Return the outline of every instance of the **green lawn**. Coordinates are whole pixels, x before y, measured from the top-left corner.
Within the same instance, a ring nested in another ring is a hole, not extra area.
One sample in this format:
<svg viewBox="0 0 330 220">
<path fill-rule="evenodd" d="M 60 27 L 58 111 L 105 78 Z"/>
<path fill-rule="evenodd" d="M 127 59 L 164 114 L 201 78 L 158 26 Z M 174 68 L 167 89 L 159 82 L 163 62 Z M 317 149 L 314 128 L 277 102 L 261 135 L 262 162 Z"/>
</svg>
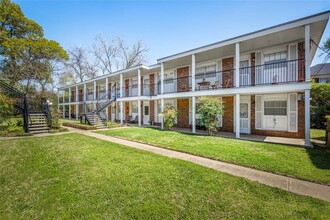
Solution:
<svg viewBox="0 0 330 220">
<path fill-rule="evenodd" d="M 321 129 L 311 129 L 311 139 L 313 140 L 324 141 L 325 143 L 326 139 L 325 134 L 325 130 Z"/>
<path fill-rule="evenodd" d="M 151 144 L 157 146 L 176 150 L 228 162 L 272 172 L 296 177 L 302 179 L 330 184 L 330 153 L 320 149 L 307 149 L 283 145 L 224 138 L 188 134 L 175 131 L 164 131 L 154 128 L 147 128 L 131 127 L 133 128 L 115 129 L 96 132 L 103 134 Z"/>
<path fill-rule="evenodd" d="M 330 203 L 308 197 L 296 195 L 279 189 L 270 187 L 209 169 L 192 163 L 166 157 L 77 134 L 65 134 L 58 136 L 0 141 L 0 219 L 101 219 L 183 219 L 256 218 L 272 218 L 326 219 L 330 214 Z"/>
</svg>

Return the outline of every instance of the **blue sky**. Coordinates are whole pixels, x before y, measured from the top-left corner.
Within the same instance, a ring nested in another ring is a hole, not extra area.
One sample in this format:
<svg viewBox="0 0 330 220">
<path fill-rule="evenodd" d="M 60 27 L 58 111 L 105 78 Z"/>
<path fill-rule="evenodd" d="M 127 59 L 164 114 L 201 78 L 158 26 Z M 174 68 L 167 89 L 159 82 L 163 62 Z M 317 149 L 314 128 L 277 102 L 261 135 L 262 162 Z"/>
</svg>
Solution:
<svg viewBox="0 0 330 220">
<path fill-rule="evenodd" d="M 298 1 L 286 0 L 271 1 L 267 0 L 241 1 L 232 0 L 222 1 L 190 1 L 186 0 L 176 1 L 142 1 L 80 0 L 13 0 L 20 5 L 25 15 L 38 23 L 44 28 L 45 37 L 58 41 L 66 50 L 76 46 L 90 47 L 96 35 L 100 34 L 108 38 L 120 36 L 130 43 L 142 39 L 150 50 L 148 54 L 148 64 L 155 64 L 157 59 L 173 54 L 257 30 L 324 11 L 330 10 L 330 0 L 302 0 Z M 323 58 L 316 55 L 312 64 L 322 62 Z M 330 29 L 328 24 L 323 40 L 330 36 Z"/>
</svg>

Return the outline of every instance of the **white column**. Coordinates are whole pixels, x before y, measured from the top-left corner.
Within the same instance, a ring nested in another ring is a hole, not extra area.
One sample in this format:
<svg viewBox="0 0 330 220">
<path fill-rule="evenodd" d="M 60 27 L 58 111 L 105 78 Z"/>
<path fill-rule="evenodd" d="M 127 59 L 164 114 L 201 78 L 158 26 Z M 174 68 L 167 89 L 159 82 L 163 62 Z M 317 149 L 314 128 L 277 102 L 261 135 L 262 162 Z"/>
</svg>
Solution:
<svg viewBox="0 0 330 220">
<path fill-rule="evenodd" d="M 64 103 L 62 107 L 63 115 L 63 119 L 65 119 L 65 107 Z"/>
<path fill-rule="evenodd" d="M 192 63 L 191 68 L 192 68 L 191 72 L 192 76 L 192 91 L 195 91 L 195 84 L 196 86 L 195 79 L 195 54 L 193 54 L 192 57 Z"/>
<path fill-rule="evenodd" d="M 141 71 L 139 67 L 138 72 L 138 78 L 137 76 L 138 80 L 137 78 L 138 82 L 138 96 L 141 96 Z"/>
<path fill-rule="evenodd" d="M 164 99 L 161 99 L 161 112 L 165 111 L 164 110 Z M 164 129 L 164 118 L 162 118 L 161 125 L 161 129 Z"/>
<path fill-rule="evenodd" d="M 141 126 L 141 122 L 142 118 L 141 113 L 141 101 L 139 98 L 138 103 L 138 126 Z"/>
<path fill-rule="evenodd" d="M 76 120 L 79 120 L 79 104 L 77 104 L 75 105 L 76 111 L 75 115 L 76 113 Z"/>
<path fill-rule="evenodd" d="M 84 107 L 84 113 L 86 113 L 86 102 L 85 104 L 86 100 L 86 83 L 84 83 L 83 95 Z"/>
<path fill-rule="evenodd" d="M 78 86 L 76 86 L 75 89 L 75 102 L 78 102 L 79 100 L 79 95 Z"/>
<path fill-rule="evenodd" d="M 123 88 L 123 76 L 124 75 L 120 74 L 120 97 L 123 97 L 123 90 L 122 92 Z"/>
<path fill-rule="evenodd" d="M 236 134 L 236 138 L 240 138 L 240 94 L 236 94 L 235 99 L 235 126 Z"/>
<path fill-rule="evenodd" d="M 71 88 L 69 88 L 69 101 L 67 102 L 71 103 Z"/>
<path fill-rule="evenodd" d="M 69 118 L 71 121 L 71 104 L 69 104 Z"/>
<path fill-rule="evenodd" d="M 235 87 L 239 87 L 239 68 L 240 64 L 239 66 L 240 62 L 240 52 L 239 43 L 236 43 L 235 46 L 235 80 L 234 78 L 235 83 Z"/>
<path fill-rule="evenodd" d="M 305 25 L 305 81 L 310 81 L 310 25 Z"/>
<path fill-rule="evenodd" d="M 108 82 L 108 78 L 106 78 L 105 81 L 105 87 L 107 98 L 108 96 L 108 89 L 109 91 Z"/>
<path fill-rule="evenodd" d="M 164 63 L 161 63 L 161 94 L 165 93 L 164 92 Z"/>
<path fill-rule="evenodd" d="M 310 146 L 310 90 L 305 90 L 305 144 L 306 146 Z"/>
<path fill-rule="evenodd" d="M 192 98 L 192 133 L 196 133 L 196 98 L 194 95 Z"/>
<path fill-rule="evenodd" d="M 93 101 L 94 111 L 96 108 L 96 99 L 97 101 L 96 94 L 96 81 L 94 81 L 93 85 L 94 83 L 93 88 Z"/>
<path fill-rule="evenodd" d="M 120 122 L 123 126 L 124 113 L 123 106 L 123 101 L 120 101 Z"/>
</svg>

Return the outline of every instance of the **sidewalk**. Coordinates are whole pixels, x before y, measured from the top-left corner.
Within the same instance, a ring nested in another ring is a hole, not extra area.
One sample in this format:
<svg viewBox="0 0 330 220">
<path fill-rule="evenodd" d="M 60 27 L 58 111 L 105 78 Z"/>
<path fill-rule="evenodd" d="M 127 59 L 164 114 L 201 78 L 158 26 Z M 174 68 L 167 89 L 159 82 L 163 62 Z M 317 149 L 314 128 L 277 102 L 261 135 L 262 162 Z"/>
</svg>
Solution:
<svg viewBox="0 0 330 220">
<path fill-rule="evenodd" d="M 103 140 L 112 142 L 139 149 L 144 150 L 169 157 L 183 160 L 192 162 L 218 171 L 227 173 L 236 176 L 241 177 L 264 184 L 270 186 L 280 188 L 284 190 L 292 192 L 297 194 L 309 196 L 330 202 L 330 186 L 315 183 L 301 180 L 276 174 L 266 172 L 254 169 L 232 164 L 210 159 L 176 151 L 157 147 L 149 145 L 126 140 L 109 136 L 99 134 L 89 131 L 80 130 L 72 128 L 68 128 L 70 131 L 75 132 Z"/>
</svg>

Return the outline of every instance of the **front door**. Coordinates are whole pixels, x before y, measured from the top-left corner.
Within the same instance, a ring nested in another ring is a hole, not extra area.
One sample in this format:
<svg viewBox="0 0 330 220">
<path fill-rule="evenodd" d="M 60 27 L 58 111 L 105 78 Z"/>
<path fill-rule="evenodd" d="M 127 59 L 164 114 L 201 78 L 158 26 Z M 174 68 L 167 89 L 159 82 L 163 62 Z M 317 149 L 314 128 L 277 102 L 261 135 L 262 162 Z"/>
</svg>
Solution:
<svg viewBox="0 0 330 220">
<path fill-rule="evenodd" d="M 250 109 L 250 103 L 246 102 L 241 102 L 240 105 L 240 133 L 242 133 L 249 134 L 250 132 Z"/>
<path fill-rule="evenodd" d="M 240 119 L 240 133 L 249 134 L 251 133 L 250 129 L 251 127 L 250 118 L 251 112 L 250 114 L 250 109 L 251 97 L 249 96 L 243 96 L 241 97 L 240 108 L 240 113 L 239 111 Z"/>
<path fill-rule="evenodd" d="M 150 115 L 149 102 L 147 101 L 143 101 L 143 124 L 149 124 L 150 119 Z"/>
</svg>

